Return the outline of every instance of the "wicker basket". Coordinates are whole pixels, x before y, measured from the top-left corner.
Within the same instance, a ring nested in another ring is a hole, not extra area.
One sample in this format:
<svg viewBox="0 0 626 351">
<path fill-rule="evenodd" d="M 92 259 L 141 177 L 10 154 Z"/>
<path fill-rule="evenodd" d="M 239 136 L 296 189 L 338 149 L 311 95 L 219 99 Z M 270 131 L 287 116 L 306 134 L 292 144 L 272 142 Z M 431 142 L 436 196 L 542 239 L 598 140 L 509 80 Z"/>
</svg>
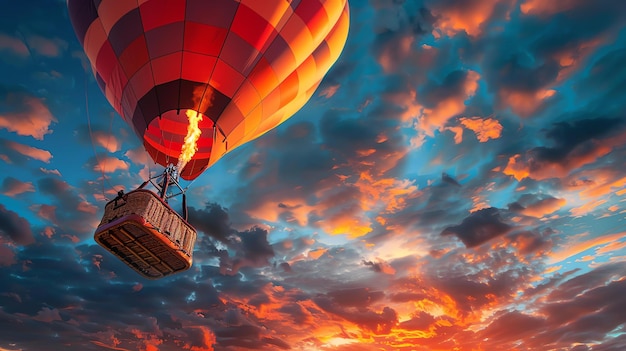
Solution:
<svg viewBox="0 0 626 351">
<path fill-rule="evenodd" d="M 143 189 L 137 189 L 107 203 L 102 220 L 94 235 L 96 242 L 119 258 L 123 262 L 143 276 L 150 279 L 155 279 L 186 270 L 190 268 L 192 263 L 192 255 L 197 233 L 182 217 L 153 192 Z"/>
</svg>

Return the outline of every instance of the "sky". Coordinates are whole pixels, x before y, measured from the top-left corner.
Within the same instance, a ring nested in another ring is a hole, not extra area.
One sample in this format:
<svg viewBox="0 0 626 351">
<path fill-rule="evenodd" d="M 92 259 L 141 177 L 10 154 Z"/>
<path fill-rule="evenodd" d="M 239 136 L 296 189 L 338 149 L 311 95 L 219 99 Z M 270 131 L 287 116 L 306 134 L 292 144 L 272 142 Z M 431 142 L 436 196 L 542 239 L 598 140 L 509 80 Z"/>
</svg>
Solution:
<svg viewBox="0 0 626 351">
<path fill-rule="evenodd" d="M 259 350 L 363 351 L 378 350 L 525 350 L 614 351 L 626 349 L 626 120 L 626 1 L 605 0 L 350 0 L 350 31 L 343 53 L 309 102 L 288 121 L 262 137 L 230 153 L 188 186 L 189 222 L 199 231 L 191 270 L 156 281 L 143 279 L 92 240 L 106 203 L 120 190 L 131 190 L 162 169 L 148 159 L 138 138 L 109 105 L 98 87 L 69 21 L 65 0 L 12 1 L 0 0 L 0 323 L 0 351 L 61 350 L 222 351 Z"/>
</svg>

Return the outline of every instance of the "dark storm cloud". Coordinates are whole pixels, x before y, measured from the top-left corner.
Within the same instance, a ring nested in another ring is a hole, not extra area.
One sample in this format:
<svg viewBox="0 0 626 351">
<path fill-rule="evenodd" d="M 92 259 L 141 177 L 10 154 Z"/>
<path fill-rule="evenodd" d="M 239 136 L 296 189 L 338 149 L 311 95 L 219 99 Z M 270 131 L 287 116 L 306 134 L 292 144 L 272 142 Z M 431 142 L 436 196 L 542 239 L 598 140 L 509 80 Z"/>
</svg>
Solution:
<svg viewBox="0 0 626 351">
<path fill-rule="evenodd" d="M 270 264 L 269 260 L 273 257 L 275 253 L 267 238 L 268 234 L 267 230 L 254 226 L 248 230 L 238 231 L 232 227 L 228 211 L 218 204 L 214 203 L 207 203 L 204 209 L 199 210 L 192 207 L 189 211 L 189 222 L 198 230 L 207 236 L 199 238 L 196 249 L 200 253 L 199 257 L 219 257 L 222 273 L 235 274 L 243 267 L 262 267 Z M 228 250 L 223 250 L 217 248 L 213 240 L 226 245 Z M 232 257 L 228 251 L 229 249 L 233 253 Z"/>
<path fill-rule="evenodd" d="M 237 233 L 237 238 L 228 246 L 235 251 L 234 256 L 220 257 L 220 266 L 224 274 L 232 274 L 237 272 L 243 267 L 262 267 L 270 264 L 270 260 L 274 255 L 274 251 L 267 239 L 268 232 L 262 228 L 256 227 L 250 228 L 252 229 Z"/>
<path fill-rule="evenodd" d="M 19 252 L 18 258 L 22 265 L 0 270 L 0 285 L 7 287 L 0 296 L 4 314 L 0 318 L 0 340 L 15 343 L 25 348 L 46 349 L 50 344 L 50 337 L 56 334 L 55 342 L 86 350 L 99 349 L 92 344 L 92 340 L 98 340 L 106 345 L 114 345 L 106 336 L 110 330 L 123 343 L 118 346 L 130 349 L 144 349 L 147 341 L 138 336 L 141 332 L 148 338 L 161 339 L 165 348 L 174 348 L 181 339 L 198 346 L 209 347 L 197 333 L 195 327 L 199 324 L 211 325 L 212 321 L 195 318 L 197 313 L 219 313 L 220 302 L 217 292 L 210 281 L 197 282 L 182 274 L 168 279 L 171 284 L 165 284 L 144 280 L 139 284 L 135 273 L 97 245 L 81 245 L 76 248 L 58 245 L 51 241 L 43 239 Z M 9 323 L 16 323 L 20 326 L 8 327 Z M 36 336 L 31 333 L 33 329 L 39 330 Z M 94 257 L 100 257 L 97 266 Z M 175 318 L 171 313 L 179 313 Z"/>
<path fill-rule="evenodd" d="M 25 218 L 21 217 L 16 213 L 6 208 L 4 205 L 0 204 L 0 233 L 14 242 L 19 245 L 25 245 L 32 244 L 34 240 L 30 223 Z"/>
<path fill-rule="evenodd" d="M 535 148 L 530 151 L 534 157 L 538 158 L 538 162 L 562 162 L 568 157 L 577 156 L 584 154 L 586 150 L 595 148 L 593 145 L 586 145 L 589 141 L 601 139 L 623 128 L 625 122 L 623 118 L 609 118 L 600 116 L 596 118 L 579 119 L 571 122 L 560 122 L 556 123 L 549 129 L 545 133 L 546 137 L 554 142 L 554 146 L 550 147 L 539 147 Z M 574 150 L 581 147 L 582 151 Z"/>
<path fill-rule="evenodd" d="M 563 119 L 569 117 L 569 121 L 557 122 L 544 131 L 551 145 L 535 147 L 527 151 L 521 161 L 527 164 L 524 168 L 526 169 L 530 178 L 539 180 L 557 177 L 564 177 L 574 170 L 595 162 L 600 158 L 608 154 L 615 148 L 621 145 L 625 128 L 624 119 L 615 115 L 605 116 L 590 112 L 580 112 L 571 116 L 565 115 Z"/>
<path fill-rule="evenodd" d="M 191 206 L 188 210 L 188 221 L 198 230 L 220 242 L 227 243 L 231 240 L 231 236 L 237 232 L 231 227 L 231 222 L 227 211 L 217 203 L 207 203 L 204 209 L 196 209 Z"/>
<path fill-rule="evenodd" d="M 508 233 L 511 228 L 510 225 L 504 222 L 499 209 L 491 207 L 476 211 L 464 219 L 460 225 L 448 227 L 442 231 L 441 235 L 455 235 L 469 248 L 478 246 L 494 238 Z"/>
<path fill-rule="evenodd" d="M 554 82 L 558 75 L 560 67 L 558 63 L 553 61 L 531 65 L 532 58 L 526 52 L 514 52 L 503 55 L 499 48 L 505 47 L 510 49 L 510 46 L 494 46 L 498 44 L 494 44 L 493 51 L 490 53 L 484 67 L 485 71 L 485 76 L 491 87 L 497 90 L 503 88 L 515 91 L 528 92 L 534 92 L 549 85 Z M 502 44 L 515 39 L 512 38 L 502 38 Z"/>
<path fill-rule="evenodd" d="M 465 85 L 468 78 L 468 71 L 464 70 L 455 70 L 448 73 L 441 82 L 430 80 L 425 84 L 421 86 L 418 95 L 418 99 L 426 108 L 432 108 L 442 101 L 446 100 L 453 97 L 463 96 L 465 93 Z"/>
</svg>

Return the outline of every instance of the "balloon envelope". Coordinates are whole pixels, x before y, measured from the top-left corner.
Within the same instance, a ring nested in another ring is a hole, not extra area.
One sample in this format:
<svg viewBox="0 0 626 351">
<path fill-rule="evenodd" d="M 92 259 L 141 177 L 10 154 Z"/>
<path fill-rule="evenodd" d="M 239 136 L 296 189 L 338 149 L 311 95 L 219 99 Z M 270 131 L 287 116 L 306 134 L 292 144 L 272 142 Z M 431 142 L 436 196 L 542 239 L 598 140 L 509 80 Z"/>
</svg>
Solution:
<svg viewBox="0 0 626 351">
<path fill-rule="evenodd" d="M 162 165 L 177 164 L 188 130 L 190 112 L 201 117 L 198 126 L 201 133 L 197 143 L 197 152 L 180 172 L 184 179 L 194 179 L 228 152 L 248 141 L 255 139 L 288 119 L 306 103 L 343 49 L 348 34 L 349 12 L 347 0 L 77 0 L 67 0 L 69 13 L 76 34 L 90 62 L 98 84 L 113 107 L 134 130 L 155 162 Z"/>
</svg>

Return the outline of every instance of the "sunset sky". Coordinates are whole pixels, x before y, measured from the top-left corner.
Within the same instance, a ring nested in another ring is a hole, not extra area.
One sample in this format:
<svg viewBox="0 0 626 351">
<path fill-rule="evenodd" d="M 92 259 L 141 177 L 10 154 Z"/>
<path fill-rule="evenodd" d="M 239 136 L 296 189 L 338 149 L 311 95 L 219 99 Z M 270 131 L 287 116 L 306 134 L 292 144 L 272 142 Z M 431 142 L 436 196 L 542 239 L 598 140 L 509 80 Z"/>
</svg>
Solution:
<svg viewBox="0 0 626 351">
<path fill-rule="evenodd" d="M 79 350 L 203 351 L 278 350 L 331 351 L 485 350 L 626 351 L 626 1 L 611 0 L 350 0 L 350 30 L 344 51 L 309 102 L 289 120 L 268 134 L 231 152 L 188 186 L 189 222 L 199 230 L 192 269 L 154 282 L 141 277 L 92 240 L 106 203 L 120 190 L 130 191 L 163 168 L 150 161 L 140 141 L 109 104 L 98 87 L 69 20 L 65 0 L 0 1 L 0 328 L 0 351 Z"/>
</svg>

